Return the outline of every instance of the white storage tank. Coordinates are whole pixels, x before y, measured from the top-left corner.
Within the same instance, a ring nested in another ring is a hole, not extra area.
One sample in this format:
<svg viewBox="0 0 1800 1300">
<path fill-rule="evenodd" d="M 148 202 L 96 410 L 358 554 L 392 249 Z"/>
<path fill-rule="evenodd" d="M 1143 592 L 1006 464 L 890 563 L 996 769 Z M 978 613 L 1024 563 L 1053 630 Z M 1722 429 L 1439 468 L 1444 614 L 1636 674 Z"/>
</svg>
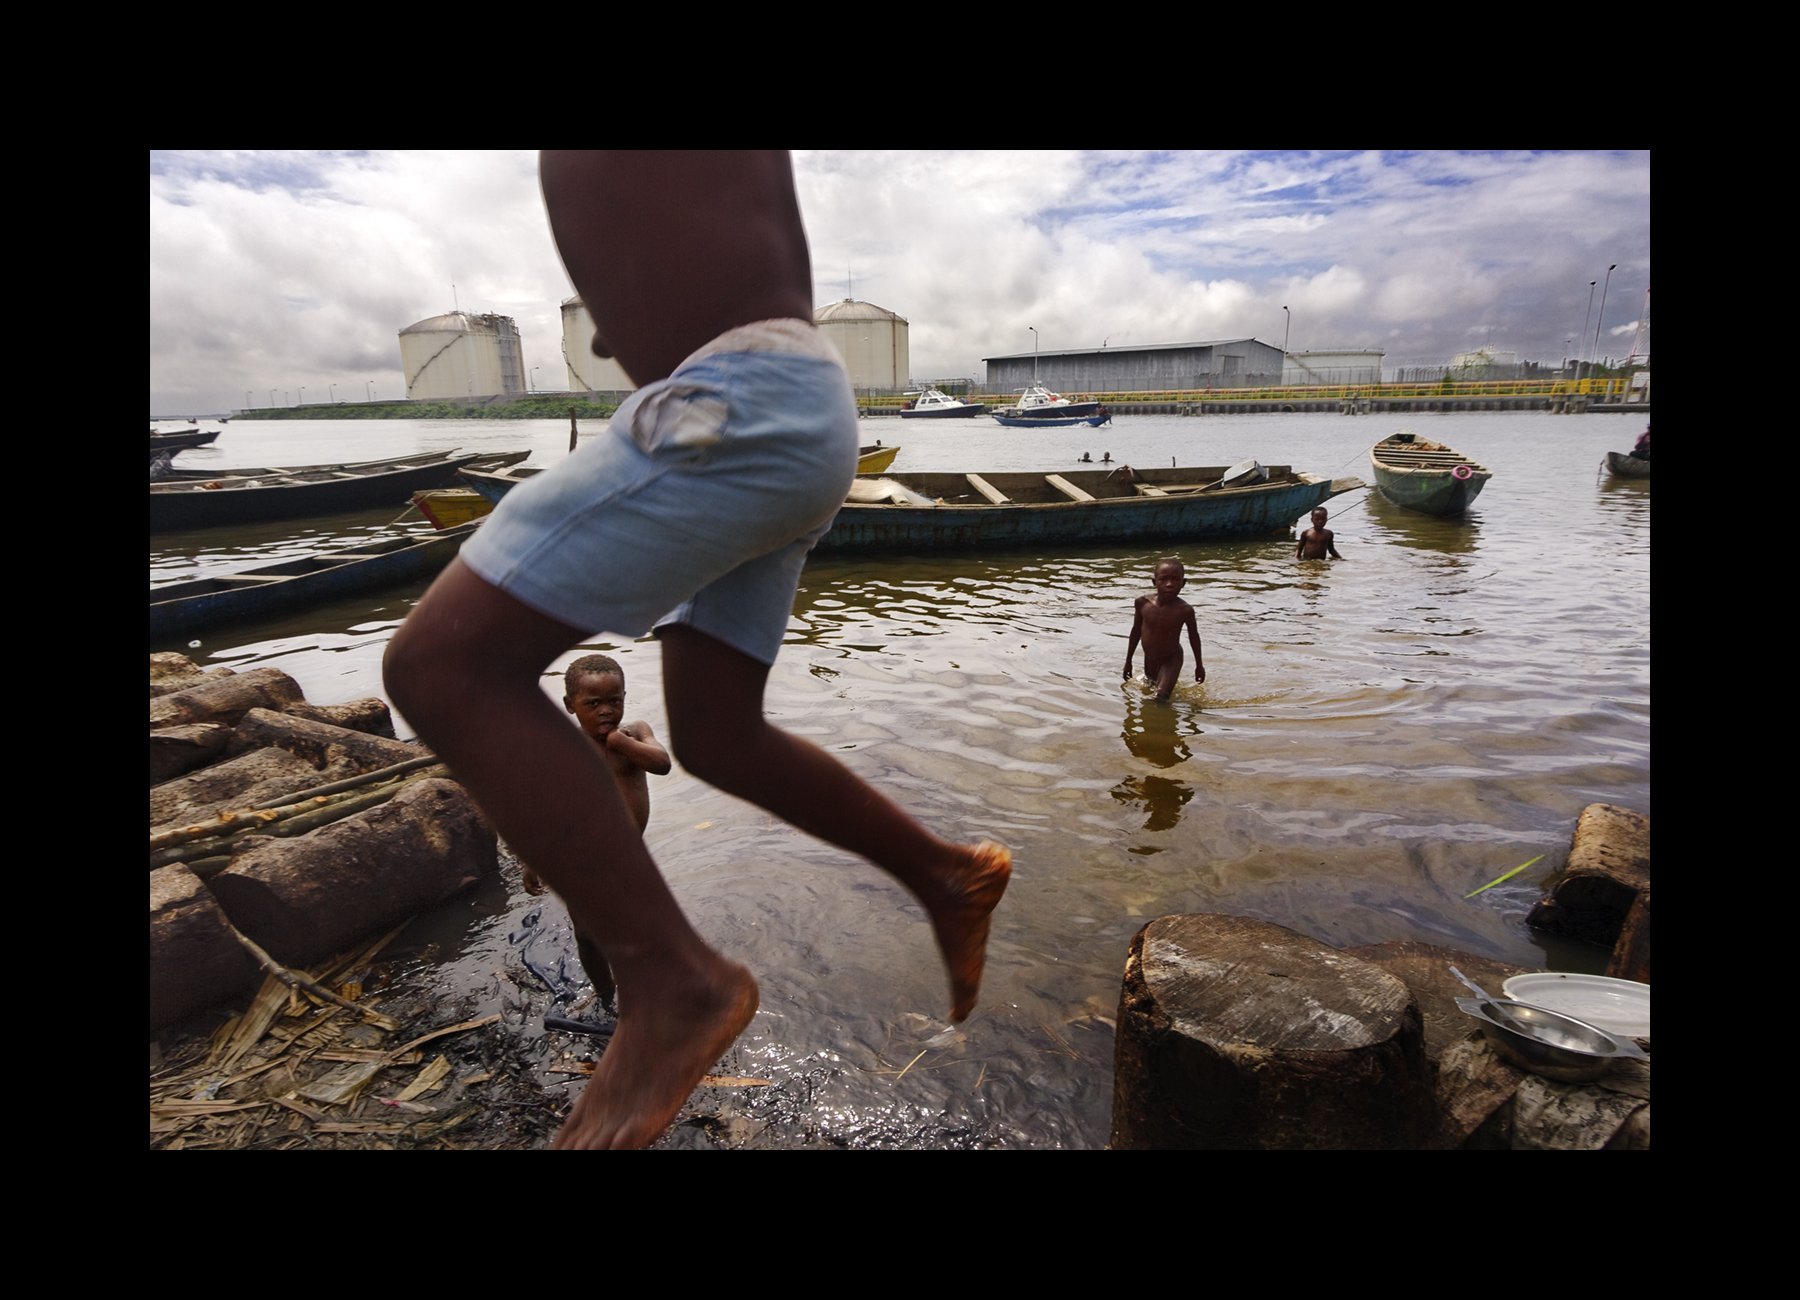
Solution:
<svg viewBox="0 0 1800 1300">
<path fill-rule="evenodd" d="M 525 394 L 527 389 L 521 343 L 516 324 L 511 317 L 456 311 L 417 322 L 398 332 L 408 400 L 446 399 Z"/>
<path fill-rule="evenodd" d="M 605 392 L 630 392 L 636 387 L 614 359 L 597 357 L 592 350 L 594 322 L 578 295 L 563 301 L 561 305 L 562 347 L 566 368 L 568 388 L 572 391 Z"/>
<path fill-rule="evenodd" d="M 911 387 L 907 320 L 893 312 L 873 304 L 848 298 L 816 309 L 814 321 L 843 358 L 854 389 L 896 392 Z"/>
</svg>

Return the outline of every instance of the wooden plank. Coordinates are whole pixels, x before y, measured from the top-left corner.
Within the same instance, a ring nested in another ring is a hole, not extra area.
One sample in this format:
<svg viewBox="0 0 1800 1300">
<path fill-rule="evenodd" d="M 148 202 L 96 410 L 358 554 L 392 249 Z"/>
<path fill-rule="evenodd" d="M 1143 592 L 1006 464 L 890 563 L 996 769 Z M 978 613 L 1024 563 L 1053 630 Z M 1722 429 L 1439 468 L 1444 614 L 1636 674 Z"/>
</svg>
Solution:
<svg viewBox="0 0 1800 1300">
<path fill-rule="evenodd" d="M 1076 502 L 1091 502 L 1095 500 L 1094 496 L 1071 483 L 1060 475 L 1051 474 L 1045 476 L 1045 481 L 1054 488 Z"/>
<path fill-rule="evenodd" d="M 1011 499 L 978 474 L 968 472 L 965 476 L 966 481 L 991 503 L 997 505 L 1011 504 Z"/>
<path fill-rule="evenodd" d="M 1163 489 L 1146 483 L 1139 483 L 1134 486 L 1138 495 L 1149 497 L 1165 497 L 1170 494 Z"/>
</svg>

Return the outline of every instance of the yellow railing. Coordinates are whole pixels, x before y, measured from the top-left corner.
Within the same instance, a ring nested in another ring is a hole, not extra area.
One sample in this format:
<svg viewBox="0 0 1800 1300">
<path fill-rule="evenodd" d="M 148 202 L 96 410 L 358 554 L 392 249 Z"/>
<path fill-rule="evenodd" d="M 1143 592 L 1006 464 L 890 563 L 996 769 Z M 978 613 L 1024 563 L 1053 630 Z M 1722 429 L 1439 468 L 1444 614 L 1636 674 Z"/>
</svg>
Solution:
<svg viewBox="0 0 1800 1300">
<path fill-rule="evenodd" d="M 1275 387 L 1113 392 L 1063 392 L 1070 400 L 1096 400 L 1123 407 L 1141 404 L 1204 404 L 1210 402 L 1296 402 L 1452 398 L 1585 396 L 1600 400 L 1623 399 L 1629 382 L 1621 376 L 1583 379 L 1479 381 L 1345 385 L 1292 385 Z M 900 410 L 908 400 L 905 396 L 858 395 L 859 404 L 867 411 Z M 1012 395 L 969 395 L 968 400 L 1003 406 L 1013 400 Z"/>
</svg>

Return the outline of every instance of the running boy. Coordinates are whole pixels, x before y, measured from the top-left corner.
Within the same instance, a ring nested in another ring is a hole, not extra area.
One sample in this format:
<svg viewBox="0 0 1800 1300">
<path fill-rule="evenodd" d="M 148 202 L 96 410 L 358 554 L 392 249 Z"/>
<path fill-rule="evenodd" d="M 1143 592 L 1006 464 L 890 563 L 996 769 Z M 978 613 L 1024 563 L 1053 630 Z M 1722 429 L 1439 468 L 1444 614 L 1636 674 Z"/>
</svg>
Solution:
<svg viewBox="0 0 1800 1300">
<path fill-rule="evenodd" d="M 665 776 L 672 770 L 671 758 L 644 721 L 624 722 L 625 683 L 622 668 L 612 657 L 592 653 L 573 662 L 565 672 L 564 708 L 573 715 L 585 734 L 601 749 L 640 835 L 647 825 L 651 807 L 646 772 Z M 577 950 L 583 967 L 603 1004 L 611 1004 L 616 985 L 604 953 L 580 928 L 576 927 Z M 528 894 L 540 895 L 546 888 L 529 865 L 523 867 L 523 884 Z"/>
<path fill-rule="evenodd" d="M 1205 682 L 1206 674 L 1194 611 L 1179 595 L 1185 584 L 1185 570 L 1180 561 L 1171 558 L 1160 561 L 1154 571 L 1155 594 L 1137 597 L 1122 679 L 1129 681 L 1133 677 L 1132 661 L 1141 640 L 1143 646 L 1145 675 L 1155 683 L 1157 700 L 1166 702 L 1178 681 L 1183 664 L 1181 633 L 1185 629 L 1195 657 L 1195 682 Z"/>
<path fill-rule="evenodd" d="M 712 948 L 691 925 L 649 854 L 604 753 L 556 712 L 539 683 L 544 666 L 595 632 L 659 636 L 672 749 L 690 773 L 882 868 L 920 900 L 951 979 L 951 1019 L 964 1020 L 977 1002 L 992 914 L 1010 881 L 1010 854 L 1000 845 L 951 843 L 933 834 L 824 750 L 771 724 L 762 707 L 767 676 L 785 636 L 805 555 L 829 527 L 856 474 L 857 410 L 841 359 L 814 325 L 810 257 L 786 150 L 547 151 L 539 159 L 549 227 L 574 287 L 595 321 L 594 352 L 615 358 L 637 387 L 602 431 L 550 469 L 511 490 L 390 640 L 383 667 L 389 700 L 450 768 L 509 845 L 566 904 L 576 928 L 602 947 L 618 983 L 619 1019 L 612 1040 L 552 1144 L 559 1149 L 641 1148 L 653 1142 L 755 1014 L 760 994 L 751 972 Z"/>
<path fill-rule="evenodd" d="M 1300 532 L 1295 559 L 1313 559 L 1328 558 L 1338 560 L 1343 559 L 1335 549 L 1333 532 L 1325 527 L 1329 513 L 1321 506 L 1311 512 L 1311 527 Z"/>
</svg>

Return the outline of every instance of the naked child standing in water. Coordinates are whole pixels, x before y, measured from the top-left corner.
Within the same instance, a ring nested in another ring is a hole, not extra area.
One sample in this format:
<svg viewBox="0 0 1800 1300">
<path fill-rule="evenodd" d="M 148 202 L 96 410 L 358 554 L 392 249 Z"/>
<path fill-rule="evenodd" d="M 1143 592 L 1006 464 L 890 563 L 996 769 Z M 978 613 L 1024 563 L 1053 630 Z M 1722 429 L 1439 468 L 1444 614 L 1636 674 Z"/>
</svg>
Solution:
<svg viewBox="0 0 1800 1300">
<path fill-rule="evenodd" d="M 1167 701 L 1177 683 L 1184 663 L 1180 637 L 1185 629 L 1195 657 L 1195 683 L 1205 682 L 1206 674 L 1194 611 L 1179 595 L 1186 582 L 1184 566 L 1176 559 L 1166 559 L 1159 562 L 1154 571 L 1155 593 L 1137 597 L 1123 675 L 1128 682 L 1133 676 L 1132 662 L 1141 641 L 1143 649 L 1145 675 L 1155 684 L 1157 700 Z"/>
</svg>

